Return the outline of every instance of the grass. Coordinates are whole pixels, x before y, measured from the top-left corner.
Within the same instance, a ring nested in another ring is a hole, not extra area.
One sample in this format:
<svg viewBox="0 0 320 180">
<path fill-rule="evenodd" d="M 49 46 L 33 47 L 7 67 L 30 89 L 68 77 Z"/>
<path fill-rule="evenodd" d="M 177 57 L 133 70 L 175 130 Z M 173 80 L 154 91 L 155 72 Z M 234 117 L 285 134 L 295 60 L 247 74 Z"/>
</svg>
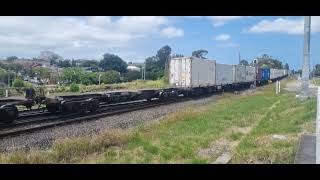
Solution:
<svg viewBox="0 0 320 180">
<path fill-rule="evenodd" d="M 151 163 L 191 163 L 197 164 L 212 163 L 219 155 L 200 156 L 199 152 L 204 149 L 210 149 L 215 144 L 223 140 L 227 142 L 231 142 L 236 145 L 232 147 L 233 157 L 231 163 L 292 163 L 297 146 L 299 134 L 306 130 L 304 127 L 315 119 L 316 111 L 316 103 L 315 99 L 310 99 L 302 103 L 296 100 L 293 94 L 283 92 L 277 96 L 274 92 L 274 83 L 247 95 L 235 95 L 226 93 L 223 97 L 214 102 L 199 109 L 187 108 L 172 114 L 158 122 L 140 126 L 133 129 L 113 132 L 106 135 L 98 135 L 92 138 L 87 137 L 61 140 L 54 143 L 53 147 L 48 151 L 41 152 L 36 150 L 31 153 L 14 153 L 1 155 L 0 162 L 7 163 L 32 163 L 36 162 L 57 163 Z M 284 135 L 287 139 L 282 141 L 271 139 L 274 134 Z M 285 85 L 284 81 L 281 85 Z"/>
</svg>

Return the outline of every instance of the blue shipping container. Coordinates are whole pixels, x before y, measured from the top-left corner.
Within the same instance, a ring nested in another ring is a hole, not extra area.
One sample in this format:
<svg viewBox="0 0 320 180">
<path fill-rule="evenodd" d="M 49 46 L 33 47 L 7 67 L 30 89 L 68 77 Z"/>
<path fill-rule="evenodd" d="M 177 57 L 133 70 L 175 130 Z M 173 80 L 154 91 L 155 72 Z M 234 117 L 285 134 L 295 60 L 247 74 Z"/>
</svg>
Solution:
<svg viewBox="0 0 320 180">
<path fill-rule="evenodd" d="M 261 79 L 264 80 L 269 80 L 270 78 L 270 69 L 262 69 L 261 74 Z"/>
</svg>

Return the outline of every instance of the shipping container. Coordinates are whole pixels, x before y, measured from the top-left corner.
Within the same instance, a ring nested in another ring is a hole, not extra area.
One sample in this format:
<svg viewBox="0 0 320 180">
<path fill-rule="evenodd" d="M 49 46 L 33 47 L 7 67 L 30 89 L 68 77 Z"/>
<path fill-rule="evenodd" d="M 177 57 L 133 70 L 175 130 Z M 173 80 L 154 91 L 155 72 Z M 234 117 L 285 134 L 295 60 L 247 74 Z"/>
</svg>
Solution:
<svg viewBox="0 0 320 180">
<path fill-rule="evenodd" d="M 275 79 L 283 76 L 283 70 L 275 69 L 270 69 L 270 79 Z"/>
<path fill-rule="evenodd" d="M 216 84 L 219 85 L 233 84 L 234 83 L 235 73 L 235 66 L 233 65 L 222 64 L 216 63 Z"/>
<path fill-rule="evenodd" d="M 170 61 L 170 65 L 169 69 L 170 73 L 169 78 L 170 85 L 176 87 L 198 87 L 211 86 L 215 84 L 215 61 L 213 60 L 205 60 L 193 57 L 183 57 L 179 58 L 172 58 Z"/>
<path fill-rule="evenodd" d="M 252 82 L 256 80 L 256 67 L 248 66 L 246 66 L 246 76 L 245 81 L 248 82 Z"/>
<path fill-rule="evenodd" d="M 234 65 L 235 71 L 234 83 L 238 83 L 245 82 L 246 80 L 246 66 L 240 65 Z"/>
</svg>

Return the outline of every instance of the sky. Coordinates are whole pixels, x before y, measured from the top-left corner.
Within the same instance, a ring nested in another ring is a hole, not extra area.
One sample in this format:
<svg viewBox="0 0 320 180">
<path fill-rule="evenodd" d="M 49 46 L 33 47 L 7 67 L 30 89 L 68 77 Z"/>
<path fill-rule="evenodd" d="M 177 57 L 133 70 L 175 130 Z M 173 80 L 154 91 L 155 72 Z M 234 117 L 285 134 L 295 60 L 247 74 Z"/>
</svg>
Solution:
<svg viewBox="0 0 320 180">
<path fill-rule="evenodd" d="M 206 57 L 215 60 L 220 63 L 231 64 L 238 64 L 240 51 L 241 58 L 250 61 L 263 54 L 267 54 L 289 64 L 290 69 L 301 69 L 303 57 L 303 41 L 304 17 L 300 16 L 203 16 L 125 16 L 118 17 L 96 16 L 77 17 L 72 16 L 0 16 L 0 58 L 4 59 L 9 56 L 17 56 L 21 58 L 31 58 L 39 56 L 41 51 L 50 50 L 68 59 L 101 59 L 104 53 L 112 53 L 117 55 L 127 62 L 143 62 L 147 57 L 155 55 L 158 50 L 165 45 L 169 45 L 172 49 L 172 53 L 176 53 L 190 56 L 193 50 L 205 49 L 209 52 Z M 311 52 L 310 61 L 312 65 L 320 62 L 320 16 L 314 16 L 311 21 Z"/>
</svg>

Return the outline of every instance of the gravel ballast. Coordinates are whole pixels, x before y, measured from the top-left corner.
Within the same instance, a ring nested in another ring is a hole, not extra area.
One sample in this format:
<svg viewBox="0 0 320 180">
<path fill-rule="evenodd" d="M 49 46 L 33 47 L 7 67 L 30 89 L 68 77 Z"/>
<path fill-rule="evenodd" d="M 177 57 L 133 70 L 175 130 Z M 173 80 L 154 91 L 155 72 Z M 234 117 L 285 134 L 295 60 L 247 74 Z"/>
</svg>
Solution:
<svg viewBox="0 0 320 180">
<path fill-rule="evenodd" d="M 8 137 L 0 140 L 0 152 L 8 152 L 12 151 L 19 150 L 27 151 L 31 149 L 39 149 L 44 150 L 50 148 L 53 142 L 58 139 L 69 137 L 78 137 L 92 135 L 109 128 L 121 128 L 123 129 L 135 126 L 141 124 L 145 122 L 149 122 L 160 119 L 169 114 L 177 111 L 187 107 L 198 108 L 211 102 L 222 96 L 218 95 L 214 95 L 214 96 L 193 100 L 155 107 L 136 111 L 106 117 L 84 122 L 71 124 L 43 130 L 35 132 L 14 137 Z"/>
</svg>

